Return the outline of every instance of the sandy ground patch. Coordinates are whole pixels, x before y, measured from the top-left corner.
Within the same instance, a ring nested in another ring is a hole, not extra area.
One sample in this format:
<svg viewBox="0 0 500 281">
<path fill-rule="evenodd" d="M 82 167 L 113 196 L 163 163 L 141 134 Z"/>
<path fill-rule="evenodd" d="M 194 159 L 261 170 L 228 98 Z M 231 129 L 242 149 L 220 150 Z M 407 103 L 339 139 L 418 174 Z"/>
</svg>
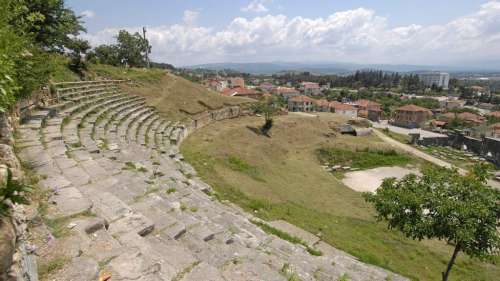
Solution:
<svg viewBox="0 0 500 281">
<path fill-rule="evenodd" d="M 344 179 L 342 180 L 345 185 L 354 190 L 360 192 L 374 192 L 378 188 L 379 188 L 385 178 L 392 177 L 400 179 L 407 175 L 411 173 L 417 173 L 417 171 L 405 168 L 399 167 L 380 167 L 376 168 L 367 170 L 351 172 L 346 173 Z"/>
</svg>

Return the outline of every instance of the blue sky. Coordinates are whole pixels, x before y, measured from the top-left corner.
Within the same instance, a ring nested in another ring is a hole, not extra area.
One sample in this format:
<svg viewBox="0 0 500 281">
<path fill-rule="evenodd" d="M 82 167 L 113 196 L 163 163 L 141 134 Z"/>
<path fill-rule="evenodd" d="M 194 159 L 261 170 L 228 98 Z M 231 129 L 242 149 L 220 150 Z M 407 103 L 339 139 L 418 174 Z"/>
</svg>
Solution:
<svg viewBox="0 0 500 281">
<path fill-rule="evenodd" d="M 339 61 L 379 63 L 417 63 L 430 64 L 437 63 L 452 64 L 485 61 L 500 61 L 500 57 L 492 48 L 500 43 L 496 37 L 500 35 L 500 0 L 388 0 L 384 1 L 366 0 L 341 1 L 337 0 L 208 0 L 202 1 L 182 0 L 71 0 L 66 3 L 79 14 L 83 14 L 88 33 L 85 37 L 94 45 L 112 42 L 114 32 L 120 29 L 137 30 L 142 26 L 147 26 L 150 31 L 154 59 L 179 65 L 213 62 L 235 61 L 242 62 L 278 60 L 295 61 Z M 477 41 L 487 41 L 477 45 Z"/>
</svg>

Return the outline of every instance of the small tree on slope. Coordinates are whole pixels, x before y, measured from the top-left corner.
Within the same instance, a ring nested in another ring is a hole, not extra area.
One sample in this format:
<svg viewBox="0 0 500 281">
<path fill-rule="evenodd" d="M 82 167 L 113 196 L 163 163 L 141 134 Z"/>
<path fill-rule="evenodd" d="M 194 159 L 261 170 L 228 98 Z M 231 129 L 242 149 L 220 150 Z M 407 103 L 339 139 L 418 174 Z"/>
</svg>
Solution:
<svg viewBox="0 0 500 281">
<path fill-rule="evenodd" d="M 386 220 L 390 229 L 397 229 L 409 238 L 421 240 L 426 239 L 435 239 L 444 240 L 455 248 L 445 271 L 442 274 L 442 280 L 446 281 L 455 262 L 457 255 L 462 252 L 474 258 L 485 260 L 490 259 L 499 254 L 500 250 L 500 238 L 498 230 L 500 226 L 500 191 L 486 186 L 486 172 L 480 167 L 475 167 L 473 172 L 466 176 L 461 176 L 457 171 L 443 168 L 425 169 L 421 178 L 414 175 L 409 175 L 400 180 L 386 179 L 375 194 L 365 194 L 365 199 L 373 204 L 378 214 L 377 219 Z"/>
</svg>

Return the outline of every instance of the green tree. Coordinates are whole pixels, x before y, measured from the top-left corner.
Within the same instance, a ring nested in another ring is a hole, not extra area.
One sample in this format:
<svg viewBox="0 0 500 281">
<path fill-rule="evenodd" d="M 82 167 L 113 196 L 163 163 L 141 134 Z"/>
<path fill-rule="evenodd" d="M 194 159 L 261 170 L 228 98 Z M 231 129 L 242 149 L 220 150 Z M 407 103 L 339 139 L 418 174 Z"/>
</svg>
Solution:
<svg viewBox="0 0 500 281">
<path fill-rule="evenodd" d="M 443 281 L 447 281 L 458 254 L 462 252 L 474 258 L 485 260 L 490 259 L 499 254 L 500 250 L 500 238 L 498 230 L 500 226 L 500 191 L 486 186 L 486 174 L 483 167 L 475 167 L 472 173 L 465 176 L 460 175 L 456 169 L 435 168 L 423 170 L 423 176 L 410 175 L 400 180 L 392 178 L 384 180 L 382 185 L 375 194 L 364 194 L 365 199 L 373 204 L 377 213 L 377 219 L 387 221 L 389 229 L 397 229 L 409 238 L 421 240 L 426 239 L 435 239 L 444 240 L 455 248 L 442 277 Z"/>
<path fill-rule="evenodd" d="M 20 97 L 28 96 L 34 90 L 47 81 L 51 71 L 51 65 L 48 59 L 48 55 L 35 45 L 30 37 L 25 35 L 14 26 L 10 24 L 14 19 L 19 17 L 19 13 L 25 9 L 24 2 L 19 0 L 0 0 L 0 31 L 0 111 L 4 111 Z"/>
<path fill-rule="evenodd" d="M 121 63 L 120 55 L 118 46 L 114 45 L 101 45 L 97 47 L 93 49 L 93 51 L 89 53 L 88 58 L 91 61 L 98 63 L 107 64 L 117 66 L 119 66 Z"/>
<path fill-rule="evenodd" d="M 36 44 L 40 46 L 45 50 L 64 53 L 66 48 L 69 48 L 74 37 L 85 30 L 80 21 L 80 17 L 76 16 L 74 12 L 65 6 L 64 0 L 12 0 L 16 9 L 10 9 L 17 15 L 11 19 L 10 23 L 20 35 L 31 37 Z"/>
<path fill-rule="evenodd" d="M 119 56 L 121 60 L 131 66 L 138 67 L 146 65 L 145 56 L 146 52 L 150 53 L 151 47 L 147 39 L 144 39 L 138 32 L 131 34 L 125 30 L 120 30 L 117 37 L 119 53 Z"/>
<path fill-rule="evenodd" d="M 88 42 L 88 41 L 80 39 L 74 39 L 70 44 L 71 51 L 70 56 L 71 60 L 69 66 L 72 71 L 80 75 L 81 76 L 83 76 L 83 71 L 86 70 L 86 64 L 84 60 L 83 59 L 83 55 L 85 55 L 90 48 L 91 48 Z"/>
<path fill-rule="evenodd" d="M 263 125 L 262 125 L 260 129 L 263 135 L 269 136 L 269 132 L 273 125 L 273 121 L 274 123 L 273 117 L 279 107 L 279 105 L 277 101 L 274 97 L 268 97 L 254 104 L 253 105 L 253 109 L 254 113 L 263 115 L 265 121 Z"/>
</svg>

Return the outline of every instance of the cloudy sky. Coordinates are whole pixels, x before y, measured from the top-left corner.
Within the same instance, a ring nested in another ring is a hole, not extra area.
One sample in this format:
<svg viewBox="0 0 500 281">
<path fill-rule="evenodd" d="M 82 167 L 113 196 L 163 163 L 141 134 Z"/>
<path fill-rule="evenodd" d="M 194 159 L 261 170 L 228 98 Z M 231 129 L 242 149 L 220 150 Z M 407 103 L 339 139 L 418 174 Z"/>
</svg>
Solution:
<svg viewBox="0 0 500 281">
<path fill-rule="evenodd" d="M 338 62 L 435 65 L 482 65 L 500 68 L 500 0 L 280 0 L 79 0 L 67 0 L 67 4 L 83 17 L 88 33 L 81 36 L 95 45 L 113 42 L 118 30 L 140 31 L 143 25 L 148 28 L 148 36 L 153 47 L 152 56 L 155 61 L 172 63 L 177 66 L 219 62 L 263 62 L 276 61 L 299 62 Z"/>
</svg>

